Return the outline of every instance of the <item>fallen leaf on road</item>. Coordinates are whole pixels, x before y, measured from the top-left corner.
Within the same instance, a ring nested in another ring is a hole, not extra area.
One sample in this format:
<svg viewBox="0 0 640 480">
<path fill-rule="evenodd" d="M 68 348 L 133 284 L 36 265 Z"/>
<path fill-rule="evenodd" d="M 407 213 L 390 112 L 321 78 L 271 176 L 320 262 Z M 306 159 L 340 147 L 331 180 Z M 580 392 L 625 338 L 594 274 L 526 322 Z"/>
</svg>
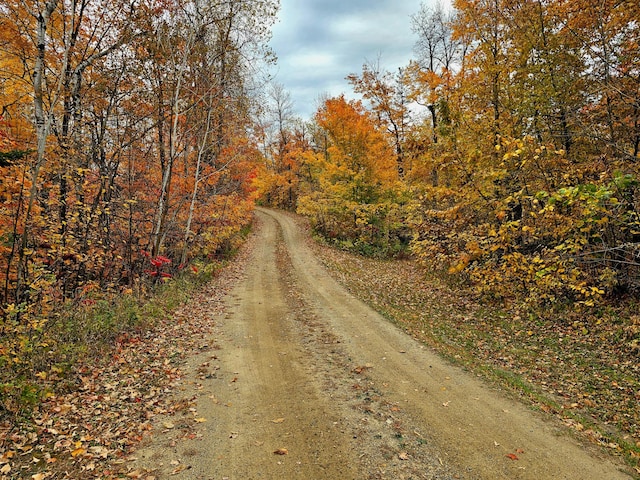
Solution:
<svg viewBox="0 0 640 480">
<path fill-rule="evenodd" d="M 506 457 L 512 460 L 519 460 L 519 458 L 514 454 L 510 453 L 505 455 Z"/>
<path fill-rule="evenodd" d="M 166 421 L 168 422 L 163 422 L 162 426 L 163 425 L 166 429 L 172 429 L 176 426 L 171 422 Z"/>
<path fill-rule="evenodd" d="M 356 366 L 353 371 L 357 374 L 361 374 L 362 372 L 366 370 L 366 367 L 364 366 Z"/>
<path fill-rule="evenodd" d="M 280 448 L 276 450 L 273 453 L 277 455 L 286 455 L 288 454 L 288 450 L 285 448 Z"/>
<path fill-rule="evenodd" d="M 270 421 L 273 423 L 277 423 L 275 424 L 283 423 L 285 419 L 283 418 L 278 418 Z"/>
<path fill-rule="evenodd" d="M 97 455 L 102 458 L 106 458 L 109 454 L 109 450 L 106 448 L 102 446 L 98 445 L 94 446 L 91 446 L 89 449 L 90 452 Z M 48 460 L 47 461 L 49 464 Z"/>
<path fill-rule="evenodd" d="M 176 475 L 181 472 L 188 468 L 188 466 L 183 464 L 175 468 L 171 473 L 171 475 Z"/>
<path fill-rule="evenodd" d="M 0 458 L 0 464 L 5 463 L 10 459 L 14 457 L 15 456 L 15 452 L 13 451 L 7 451 L 3 453 L 3 454 Z"/>
<path fill-rule="evenodd" d="M 401 460 L 409 460 L 409 456 L 407 452 L 401 452 L 398 454 L 398 458 Z"/>
</svg>

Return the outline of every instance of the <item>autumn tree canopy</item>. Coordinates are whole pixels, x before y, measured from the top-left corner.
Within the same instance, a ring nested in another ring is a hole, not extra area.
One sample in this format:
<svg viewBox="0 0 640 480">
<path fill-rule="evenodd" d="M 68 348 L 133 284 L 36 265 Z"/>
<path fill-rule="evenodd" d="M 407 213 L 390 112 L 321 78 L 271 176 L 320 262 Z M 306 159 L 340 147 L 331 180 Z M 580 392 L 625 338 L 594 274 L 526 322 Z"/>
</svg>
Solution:
<svg viewBox="0 0 640 480">
<path fill-rule="evenodd" d="M 262 158 L 254 133 L 259 82 L 255 75 L 256 66 L 271 59 L 267 44 L 278 6 L 278 1 L 236 0 L 209 3 L 196 0 L 0 0 L 0 196 L 0 285 L 1 323 L 0 364 L 3 368 L 20 360 L 20 351 L 47 349 L 46 326 L 56 308 L 69 301 L 81 304 L 103 294 L 129 292 L 169 278 L 195 257 L 213 257 L 235 247 L 238 233 L 250 222 L 254 194 L 252 182 Z"/>
<path fill-rule="evenodd" d="M 638 253 L 638 160 L 640 153 L 640 49 L 639 6 L 631 1 L 455 0 L 450 11 L 424 4 L 412 18 L 412 29 L 418 36 L 414 60 L 397 72 L 386 72 L 371 62 L 347 77 L 363 103 L 338 98 L 326 100 L 307 129 L 312 139 L 304 151 L 293 156 L 297 189 L 297 210 L 308 215 L 319 233 L 348 245 L 380 245 L 397 240 L 427 265 L 465 277 L 492 298 L 516 297 L 535 303 L 562 299 L 591 305 L 603 297 L 640 289 Z"/>
</svg>

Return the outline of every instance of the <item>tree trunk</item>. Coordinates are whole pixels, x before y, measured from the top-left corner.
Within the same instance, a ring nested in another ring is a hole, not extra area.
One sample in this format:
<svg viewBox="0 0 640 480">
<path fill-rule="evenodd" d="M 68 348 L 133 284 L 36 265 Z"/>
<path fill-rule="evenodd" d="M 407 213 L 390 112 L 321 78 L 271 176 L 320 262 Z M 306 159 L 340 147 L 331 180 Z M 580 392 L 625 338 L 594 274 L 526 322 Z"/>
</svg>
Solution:
<svg viewBox="0 0 640 480">
<path fill-rule="evenodd" d="M 34 113 L 36 128 L 36 138 L 37 142 L 36 159 L 31 172 L 31 184 L 25 216 L 25 223 L 18 253 L 18 269 L 16 289 L 16 302 L 21 302 L 23 285 L 27 283 L 27 267 L 25 255 L 27 248 L 33 210 L 38 191 L 38 179 L 41 168 L 45 160 L 46 146 L 51 124 L 50 113 L 45 112 L 44 102 L 45 94 L 44 90 L 45 58 L 47 39 L 46 29 L 52 14 L 57 7 L 57 0 L 51 0 L 44 5 L 44 10 L 37 12 L 37 29 L 36 33 L 37 49 L 37 55 L 34 67 L 33 87 L 34 91 Z M 51 102 L 56 102 L 54 97 Z"/>
</svg>

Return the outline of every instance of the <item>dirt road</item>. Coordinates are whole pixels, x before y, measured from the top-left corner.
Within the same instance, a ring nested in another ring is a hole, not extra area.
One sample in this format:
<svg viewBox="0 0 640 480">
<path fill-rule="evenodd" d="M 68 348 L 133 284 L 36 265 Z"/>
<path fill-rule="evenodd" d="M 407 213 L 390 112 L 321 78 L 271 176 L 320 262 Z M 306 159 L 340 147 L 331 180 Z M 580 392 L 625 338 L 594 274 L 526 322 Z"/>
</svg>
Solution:
<svg viewBox="0 0 640 480">
<path fill-rule="evenodd" d="M 244 274 L 229 297 L 225 317 L 220 319 L 210 348 L 190 360 L 189 375 L 178 388 L 178 394 L 193 406 L 184 413 L 196 419 L 197 428 L 181 428 L 180 418 L 164 419 L 165 431 L 138 454 L 139 464 L 154 471 L 159 478 L 211 479 L 538 479 L 628 479 L 616 462 L 578 444 L 555 425 L 471 375 L 444 362 L 424 346 L 407 336 L 353 297 L 330 278 L 310 252 L 305 239 L 291 216 L 267 210 L 258 210 L 258 235 Z"/>
</svg>

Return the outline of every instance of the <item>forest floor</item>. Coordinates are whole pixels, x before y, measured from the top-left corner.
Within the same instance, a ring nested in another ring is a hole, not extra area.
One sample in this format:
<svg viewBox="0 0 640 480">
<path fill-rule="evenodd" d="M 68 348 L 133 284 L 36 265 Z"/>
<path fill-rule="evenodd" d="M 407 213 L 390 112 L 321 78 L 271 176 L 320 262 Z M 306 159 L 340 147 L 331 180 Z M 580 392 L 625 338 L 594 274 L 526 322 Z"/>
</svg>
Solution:
<svg viewBox="0 0 640 480">
<path fill-rule="evenodd" d="M 408 262 L 367 260 L 312 243 L 295 216 L 259 209 L 254 233 L 236 262 L 158 328 L 121 338 L 112 356 L 78 368 L 76 382 L 67 390 L 49 398 L 39 411 L 32 430 L 1 425 L 0 479 L 89 478 L 275 479 L 630 479 L 631 469 L 621 461 L 619 440 L 637 441 L 637 412 L 629 402 L 636 397 L 614 396 L 627 406 L 616 409 L 616 418 L 595 415 L 606 407 L 597 395 L 582 390 L 582 375 L 568 363 L 575 353 L 560 344 L 561 357 L 553 357 L 551 346 L 529 342 L 545 332 L 532 331 L 534 320 L 522 332 L 510 330 L 521 321 L 492 315 L 435 279 L 429 281 Z M 621 373 L 638 380 L 637 364 L 619 366 Z M 626 390 L 622 377 L 606 377 L 609 386 Z M 585 423 L 589 408 L 598 427 Z M 548 342 L 563 344 L 557 331 Z M 603 436 L 602 425 L 613 431 Z M 555 367 L 566 374 L 556 378 Z M 604 373 L 591 372 L 598 380 Z"/>
</svg>

